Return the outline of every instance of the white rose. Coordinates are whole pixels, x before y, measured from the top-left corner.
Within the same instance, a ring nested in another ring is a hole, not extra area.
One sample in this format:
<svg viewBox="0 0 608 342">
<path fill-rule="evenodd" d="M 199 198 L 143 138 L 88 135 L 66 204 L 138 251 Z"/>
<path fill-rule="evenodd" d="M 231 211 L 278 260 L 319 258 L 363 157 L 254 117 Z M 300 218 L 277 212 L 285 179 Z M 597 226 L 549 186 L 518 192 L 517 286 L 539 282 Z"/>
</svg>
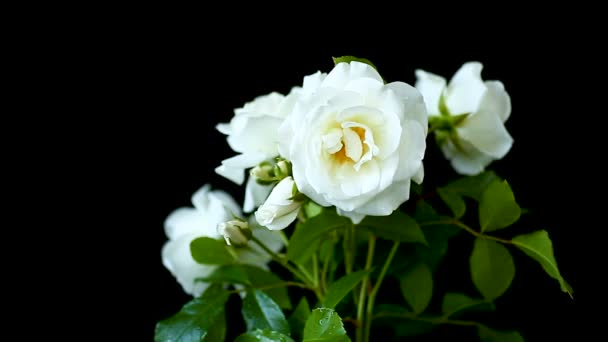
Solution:
<svg viewBox="0 0 608 342">
<path fill-rule="evenodd" d="M 510 98 L 500 81 L 483 81 L 481 77 L 482 64 L 477 62 L 470 62 L 464 64 L 455 74 L 447 86 L 445 78 L 420 70 L 416 70 L 417 81 L 416 86 L 424 96 L 429 116 L 436 116 L 441 119 L 448 115 L 470 114 L 453 128 L 455 134 L 443 133 L 445 137 L 441 143 L 441 148 L 446 158 L 450 160 L 453 167 L 458 173 L 466 175 L 474 175 L 480 173 L 494 160 L 503 158 L 512 146 L 513 140 L 505 128 L 504 123 L 508 118 L 511 112 Z M 445 106 L 444 113 L 440 113 L 440 100 L 443 95 Z"/>
<path fill-rule="evenodd" d="M 267 95 L 258 97 L 241 108 L 235 109 L 235 115 L 229 123 L 218 124 L 216 128 L 222 133 L 227 135 L 228 144 L 238 155 L 224 160 L 220 166 L 215 169 L 217 173 L 240 185 L 244 182 L 245 169 L 253 167 L 264 161 L 278 156 L 277 144 L 278 140 L 278 128 L 290 112 L 299 92 L 298 88 L 294 88 L 288 97 L 275 92 Z"/>
<path fill-rule="evenodd" d="M 235 114 L 230 123 L 218 124 L 216 128 L 222 133 L 227 135 L 227 141 L 232 149 L 240 154 L 222 161 L 222 165 L 215 169 L 216 173 L 240 185 L 244 182 L 245 170 L 278 156 L 277 144 L 278 140 L 278 127 L 291 112 L 298 97 L 315 89 L 325 76 L 325 74 L 318 72 L 305 78 L 302 87 L 294 87 L 287 96 L 274 92 L 270 94 L 258 97 L 241 108 L 235 109 Z M 251 212 L 256 208 L 261 205 L 271 191 L 272 187 L 257 184 L 251 176 L 246 185 L 245 200 L 243 208 L 246 213 Z"/>
<path fill-rule="evenodd" d="M 291 199 L 294 195 L 293 188 L 294 190 L 295 183 L 291 177 L 286 177 L 277 184 L 268 197 L 263 205 L 259 207 L 255 214 L 256 219 L 260 225 L 264 226 L 271 230 L 280 230 L 285 228 L 296 219 L 300 208 L 303 202 L 295 201 Z"/>
<path fill-rule="evenodd" d="M 353 62 L 338 64 L 319 84 L 316 90 L 300 98 L 291 114 L 281 126 L 279 148 L 281 155 L 292 162 L 293 177 L 300 191 L 322 206 L 336 206 L 340 214 L 349 217 L 357 224 L 366 215 L 384 216 L 390 214 L 401 204 L 409 198 L 410 180 L 421 182 L 423 175 L 422 162 L 426 146 L 427 116 L 423 99 L 416 89 L 402 82 L 385 84 L 378 72 L 367 64 Z"/>
<path fill-rule="evenodd" d="M 209 275 L 215 270 L 216 266 L 199 264 L 191 257 L 190 244 L 194 239 L 201 237 L 209 237 L 217 239 L 223 238 L 217 231 L 218 224 L 230 220 L 235 216 L 240 215 L 240 209 L 231 196 L 221 190 L 210 191 L 210 186 L 206 185 L 193 194 L 191 201 L 195 208 L 187 207 L 179 208 L 172 212 L 166 219 L 164 224 L 165 232 L 169 240 L 164 245 L 161 252 L 163 264 L 177 280 L 187 294 L 198 296 L 209 286 L 206 282 L 194 282 L 196 278 L 205 277 Z M 260 250 L 252 247 L 238 250 L 238 257 L 244 262 L 265 268 L 270 258 Z M 274 251 L 279 251 L 283 245 L 281 237 L 265 229 L 253 230 L 253 235 L 265 243 Z"/>
</svg>

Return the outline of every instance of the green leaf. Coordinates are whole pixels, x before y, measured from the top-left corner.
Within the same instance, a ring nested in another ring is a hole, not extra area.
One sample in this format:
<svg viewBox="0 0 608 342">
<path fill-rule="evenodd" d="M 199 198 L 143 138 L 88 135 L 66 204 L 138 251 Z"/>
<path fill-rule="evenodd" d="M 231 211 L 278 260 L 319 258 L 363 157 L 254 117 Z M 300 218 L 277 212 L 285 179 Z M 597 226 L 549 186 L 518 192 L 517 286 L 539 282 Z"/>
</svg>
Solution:
<svg viewBox="0 0 608 342">
<path fill-rule="evenodd" d="M 486 171 L 474 176 L 461 178 L 448 184 L 444 189 L 446 189 L 453 193 L 468 197 L 473 199 L 477 201 L 481 200 L 482 195 L 488 186 L 494 181 L 500 179 L 494 172 L 490 171 Z"/>
<path fill-rule="evenodd" d="M 208 332 L 205 338 L 204 337 L 204 342 L 224 342 L 227 328 L 226 323 L 226 313 L 223 311 L 213 324 L 209 327 Z"/>
<path fill-rule="evenodd" d="M 453 212 L 455 218 L 461 218 L 465 213 L 466 209 L 466 205 L 462 197 L 457 194 L 453 192 L 448 188 L 438 188 L 437 191 L 439 195 L 446 204 Z"/>
<path fill-rule="evenodd" d="M 215 325 L 222 324 L 221 320 L 225 318 L 225 304 L 230 294 L 219 285 L 211 285 L 203 294 L 200 298 L 196 298 L 184 305 L 180 311 L 175 315 L 158 323 L 155 330 L 155 341 L 161 342 L 197 342 L 202 341 L 208 336 L 218 336 L 218 332 L 212 332 Z"/>
<path fill-rule="evenodd" d="M 247 330 L 250 331 L 257 329 L 268 329 L 289 335 L 290 331 L 289 325 L 283 313 L 278 305 L 268 296 L 260 290 L 256 289 L 248 291 L 242 305 L 242 313 L 247 326 Z"/>
<path fill-rule="evenodd" d="M 304 330 L 303 342 L 320 342 L 324 341 L 331 342 L 336 342 L 351 341 L 347 335 L 340 317 L 333 309 L 325 308 L 319 308 L 314 310 L 306 322 Z"/>
<path fill-rule="evenodd" d="M 307 201 L 303 206 L 304 212 L 307 218 L 309 219 L 320 214 L 323 210 L 323 207 L 319 206 L 319 205 L 312 201 Z"/>
<path fill-rule="evenodd" d="M 404 319 L 400 319 L 398 323 L 394 325 L 395 334 L 400 337 L 407 337 L 420 335 L 428 333 L 439 325 L 423 321 Z"/>
<path fill-rule="evenodd" d="M 353 61 L 364 63 L 369 65 L 375 69 L 377 70 L 376 66 L 369 60 L 365 58 L 360 58 L 352 56 L 344 56 L 340 57 L 332 57 L 334 64 L 336 65 L 340 63 L 349 63 Z"/>
<path fill-rule="evenodd" d="M 239 336 L 235 339 L 235 342 L 295 342 L 292 338 L 282 333 L 266 329 L 262 330 L 257 328 L 256 330 L 243 334 Z"/>
<path fill-rule="evenodd" d="M 480 338 L 481 342 L 524 342 L 523 337 L 519 333 L 515 331 L 505 332 L 493 330 L 483 325 L 479 325 L 478 330 L 478 334 Z"/>
<path fill-rule="evenodd" d="M 406 337 L 420 335 L 427 333 L 440 325 L 438 325 L 433 323 L 417 320 L 407 318 L 415 315 L 412 311 L 402 306 L 391 304 L 378 304 L 376 314 L 381 316 L 374 319 L 374 325 L 386 329 L 394 330 L 396 336 L 402 337 Z"/>
<path fill-rule="evenodd" d="M 323 241 L 322 240 L 321 245 L 319 251 L 319 258 L 322 262 L 323 261 L 333 258 L 334 250 L 336 242 L 332 239 L 327 239 Z"/>
<path fill-rule="evenodd" d="M 520 248 L 523 252 L 541 264 L 546 273 L 559 282 L 562 291 L 567 292 L 572 298 L 573 292 L 571 287 L 564 279 L 559 271 L 554 255 L 552 243 L 547 232 L 545 230 L 541 230 L 529 234 L 521 235 L 514 237 L 512 241 L 516 247 Z"/>
<path fill-rule="evenodd" d="M 300 301 L 291 315 L 288 319 L 288 323 L 290 324 L 292 336 L 299 339 L 302 337 L 306 321 L 307 321 L 311 313 L 310 307 L 306 298 L 307 297 L 302 297 Z"/>
<path fill-rule="evenodd" d="M 506 248 L 497 242 L 480 238 L 475 239 L 473 251 L 470 258 L 470 267 L 472 280 L 478 290 L 488 301 L 492 301 L 502 295 L 509 287 L 515 275 L 515 268 L 512 256 Z"/>
<path fill-rule="evenodd" d="M 251 265 L 241 265 L 247 273 L 247 275 L 252 287 L 256 288 L 273 286 L 286 282 L 273 273 Z M 267 288 L 262 290 L 265 293 L 283 309 L 291 309 L 291 302 L 286 287 L 276 287 L 272 288 Z"/>
<path fill-rule="evenodd" d="M 460 293 L 446 293 L 443 299 L 442 306 L 442 312 L 445 317 L 451 317 L 455 316 L 459 313 L 467 311 L 491 311 L 495 310 L 494 305 L 490 302 L 480 299 L 476 299 L 472 298 Z"/>
<path fill-rule="evenodd" d="M 416 207 L 414 215 L 415 220 L 420 223 L 438 221 L 440 218 L 439 214 L 435 210 L 429 203 L 423 200 L 421 200 L 416 203 Z"/>
<path fill-rule="evenodd" d="M 416 314 L 423 312 L 428 305 L 432 297 L 433 289 L 433 281 L 432 274 L 429 268 L 426 264 L 417 264 L 404 275 L 400 280 L 400 285 L 401 291 L 407 302 Z"/>
<path fill-rule="evenodd" d="M 338 215 L 332 210 L 323 210 L 320 214 L 309 219 L 305 223 L 298 224 L 291 238 L 287 251 L 287 255 L 288 259 L 300 264 L 304 264 L 319 247 L 319 241 L 324 235 L 337 229 L 352 224 L 350 219 Z"/>
<path fill-rule="evenodd" d="M 219 265 L 232 264 L 235 260 L 234 255 L 229 251 L 228 247 L 224 241 L 206 237 L 201 237 L 191 241 L 190 248 L 193 259 L 200 264 L 210 264 Z"/>
<path fill-rule="evenodd" d="M 201 281 L 211 283 L 223 283 L 236 284 L 251 285 L 251 282 L 249 281 L 247 272 L 242 265 L 221 265 L 208 276 L 206 277 L 197 278 L 196 281 Z"/>
<path fill-rule="evenodd" d="M 490 231 L 494 231 L 509 226 L 518 220 L 521 214 L 521 210 L 519 206 L 516 202 L 512 191 L 509 185 L 506 181 L 494 180 L 484 192 L 481 199 L 479 207 L 479 217 L 481 232 Z"/>
<path fill-rule="evenodd" d="M 428 246 L 424 246 L 416 245 L 416 253 L 420 256 L 420 260 L 427 264 L 434 271 L 439 265 L 447 251 L 449 238 L 450 239 L 458 234 L 463 230 L 454 225 L 448 224 L 436 224 L 428 225 L 421 226 Z M 424 201 L 417 202 L 414 218 L 421 224 L 442 221 L 448 221 L 452 218 L 445 218 L 438 215 L 431 205 Z"/>
<path fill-rule="evenodd" d="M 333 309 L 361 280 L 368 275 L 372 271 L 361 270 L 356 272 L 352 273 L 341 278 L 329 286 L 327 293 L 324 300 L 324 307 Z"/>
<path fill-rule="evenodd" d="M 399 210 L 395 210 L 390 216 L 367 216 L 358 226 L 367 228 L 374 234 L 382 238 L 395 241 L 417 243 L 427 245 L 424 235 L 417 222 L 406 214 Z"/>
</svg>

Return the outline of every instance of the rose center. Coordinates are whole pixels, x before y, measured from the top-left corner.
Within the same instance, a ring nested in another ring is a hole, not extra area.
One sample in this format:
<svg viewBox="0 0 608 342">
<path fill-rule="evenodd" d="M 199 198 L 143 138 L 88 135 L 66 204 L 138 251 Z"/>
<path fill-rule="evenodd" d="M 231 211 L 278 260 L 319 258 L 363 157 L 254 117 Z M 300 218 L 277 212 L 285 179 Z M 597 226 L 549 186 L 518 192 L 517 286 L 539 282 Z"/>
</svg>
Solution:
<svg viewBox="0 0 608 342">
<path fill-rule="evenodd" d="M 331 128 L 322 138 L 323 147 L 326 152 L 333 156 L 334 160 L 341 164 L 349 162 L 354 163 L 353 166 L 357 171 L 365 163 L 378 153 L 378 148 L 374 143 L 373 136 L 369 128 L 361 124 L 353 122 L 344 122 L 338 127 Z"/>
</svg>

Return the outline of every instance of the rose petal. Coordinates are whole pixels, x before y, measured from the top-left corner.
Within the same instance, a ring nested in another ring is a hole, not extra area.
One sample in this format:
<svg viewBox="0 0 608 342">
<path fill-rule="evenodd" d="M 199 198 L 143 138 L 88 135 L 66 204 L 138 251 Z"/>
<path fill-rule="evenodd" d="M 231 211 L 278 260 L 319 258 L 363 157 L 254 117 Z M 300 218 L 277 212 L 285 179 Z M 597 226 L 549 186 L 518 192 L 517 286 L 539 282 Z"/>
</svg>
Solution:
<svg viewBox="0 0 608 342">
<path fill-rule="evenodd" d="M 262 185 L 258 183 L 253 177 L 249 177 L 246 185 L 244 202 L 243 209 L 244 212 L 249 213 L 251 212 L 264 203 L 272 189 L 272 185 Z"/>
<path fill-rule="evenodd" d="M 511 103 L 510 98 L 507 92 L 505 91 L 504 86 L 500 81 L 486 81 L 485 85 L 487 89 L 484 95 L 481 100 L 479 110 L 489 111 L 498 114 L 498 115 L 503 123 L 509 118 L 511 111 Z"/>
<path fill-rule="evenodd" d="M 222 165 L 218 166 L 215 170 L 216 173 L 230 180 L 239 185 L 242 185 L 245 177 L 244 170 L 253 167 L 266 160 L 267 156 L 262 153 L 251 153 L 247 154 L 240 154 L 222 161 Z"/>
<path fill-rule="evenodd" d="M 452 115 L 456 115 L 475 112 L 478 108 L 481 99 L 486 89 L 481 77 L 481 72 L 483 67 L 481 63 L 477 62 L 465 63 L 455 74 L 448 85 L 446 92 L 446 104 Z"/>
<path fill-rule="evenodd" d="M 166 242 L 161 251 L 163 265 L 175 276 L 178 282 L 183 288 L 185 292 L 195 297 L 199 297 L 210 284 L 201 282 L 195 282 L 195 278 L 205 277 L 211 274 L 216 268 L 216 266 L 198 264 L 192 257 L 190 251 L 190 243 L 197 237 L 196 234 L 187 234 L 175 240 Z"/>
<path fill-rule="evenodd" d="M 469 142 L 477 149 L 486 154 L 496 159 L 502 158 L 511 148 L 513 140 L 504 126 L 501 119 L 496 112 L 483 109 L 466 118 L 461 127 L 456 128 L 460 138 Z"/>
<path fill-rule="evenodd" d="M 415 86 L 423 96 L 427 112 L 429 116 L 440 115 L 439 106 L 439 101 L 442 94 L 446 87 L 446 80 L 442 77 L 419 69 L 415 71 L 417 80 L 416 81 Z"/>
<path fill-rule="evenodd" d="M 415 88 L 403 82 L 392 82 L 386 86 L 394 92 L 399 98 L 403 105 L 403 119 L 416 121 L 423 127 L 425 136 L 426 136 L 428 128 L 428 117 L 425 101 L 422 94 Z"/>
<path fill-rule="evenodd" d="M 189 208 L 183 207 L 175 210 L 169 214 L 165 220 L 164 225 L 165 233 L 168 238 L 172 240 L 176 239 L 184 235 L 186 235 L 200 232 L 201 227 L 205 225 L 207 221 L 204 215 L 194 208 Z"/>
<path fill-rule="evenodd" d="M 344 89 L 349 82 L 361 78 L 371 78 L 381 82 L 383 82 L 382 78 L 376 70 L 367 64 L 359 62 L 352 62 L 348 63 L 340 63 L 334 67 L 321 84 L 321 87 L 330 87 Z"/>
<path fill-rule="evenodd" d="M 489 156 L 477 150 L 465 141 L 461 141 L 460 144 L 464 149 L 466 151 L 461 151 L 456 148 L 451 141 L 447 141 L 442 147 L 442 150 L 447 159 L 449 159 L 453 168 L 460 174 L 465 175 L 476 175 L 483 171 L 487 165 L 489 165 L 493 159 Z"/>
<path fill-rule="evenodd" d="M 231 126 L 233 130 L 231 135 L 227 139 L 229 145 L 234 151 L 247 154 L 252 153 L 260 153 L 264 154 L 269 158 L 276 156 L 278 153 L 277 147 L 278 137 L 278 129 L 283 120 L 277 117 L 267 115 L 255 116 L 244 114 L 233 118 L 231 122 Z"/>
<path fill-rule="evenodd" d="M 378 194 L 365 204 L 357 208 L 357 213 L 366 215 L 381 216 L 389 215 L 410 197 L 410 181 L 409 179 L 405 181 L 395 183 Z"/>
<path fill-rule="evenodd" d="M 420 184 L 423 182 L 424 176 L 424 166 L 422 163 L 419 170 L 412 178 L 412 180 L 418 184 Z"/>
<path fill-rule="evenodd" d="M 279 217 L 275 217 L 271 222 L 263 225 L 267 228 L 271 230 L 281 230 L 285 228 L 296 219 L 298 214 L 299 210 L 294 210 L 284 215 Z M 260 209 L 256 212 L 256 220 L 258 216 L 258 213 Z M 263 223 L 258 221 L 261 225 Z M 272 208 L 269 210 L 273 210 Z"/>
<path fill-rule="evenodd" d="M 401 146 L 399 152 L 399 165 L 397 173 L 395 176 L 395 181 L 401 181 L 412 178 L 419 172 L 426 149 L 426 143 L 424 131 L 423 129 L 417 121 L 407 120 L 403 124 L 403 129 L 401 139 Z"/>
</svg>

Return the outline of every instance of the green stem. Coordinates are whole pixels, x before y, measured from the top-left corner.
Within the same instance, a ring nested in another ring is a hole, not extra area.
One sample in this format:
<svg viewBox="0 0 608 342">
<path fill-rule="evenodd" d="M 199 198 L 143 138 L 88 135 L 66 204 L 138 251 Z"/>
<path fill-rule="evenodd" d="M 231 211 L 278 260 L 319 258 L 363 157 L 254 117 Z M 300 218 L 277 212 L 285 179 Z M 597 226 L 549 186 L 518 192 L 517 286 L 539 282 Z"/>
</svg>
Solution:
<svg viewBox="0 0 608 342">
<path fill-rule="evenodd" d="M 352 273 L 354 263 L 355 243 L 354 238 L 355 240 L 355 235 L 354 224 L 351 223 L 345 231 L 344 243 L 345 267 L 346 274 Z"/>
<path fill-rule="evenodd" d="M 365 320 L 365 324 L 364 341 L 369 341 L 370 334 L 371 328 L 371 324 L 373 313 L 374 302 L 381 285 L 391 263 L 397 251 L 400 244 L 400 241 L 395 241 L 384 264 L 376 283 L 371 292 L 368 298 L 367 309 L 367 316 Z"/>
<path fill-rule="evenodd" d="M 312 255 L 313 273 L 313 282 L 316 288 L 317 287 L 318 289 L 319 285 L 319 272 L 318 257 L 318 253 L 316 252 Z"/>
<path fill-rule="evenodd" d="M 374 316 L 374 318 L 389 317 L 404 318 L 412 320 L 422 321 L 427 322 L 434 324 L 445 324 L 465 326 L 479 326 L 480 323 L 472 321 L 456 320 L 450 319 L 443 317 L 419 317 L 414 314 L 405 312 L 403 313 L 381 312 Z"/>
<path fill-rule="evenodd" d="M 304 277 L 312 284 L 314 284 L 314 280 L 312 276 L 308 271 L 308 270 L 299 264 L 296 264 L 299 270 Z"/>
<path fill-rule="evenodd" d="M 448 224 L 455 225 L 473 235 L 479 238 L 484 239 L 496 241 L 505 244 L 514 244 L 511 240 L 502 239 L 494 236 L 486 235 L 482 233 L 476 231 L 470 227 L 459 220 L 454 219 L 452 220 L 435 221 L 420 223 L 420 226 L 437 225 L 441 225 Z"/>
<path fill-rule="evenodd" d="M 251 241 L 255 242 L 259 246 L 268 254 L 270 255 L 272 259 L 281 265 L 289 271 L 295 276 L 302 280 L 308 285 L 314 285 L 314 283 L 310 277 L 310 276 L 300 272 L 294 268 L 290 265 L 288 263 L 285 259 L 281 257 L 267 247 L 264 243 L 254 236 L 252 236 Z"/>
<path fill-rule="evenodd" d="M 320 286 L 323 293 L 326 293 L 327 289 L 328 279 L 328 274 L 330 263 L 330 261 L 333 261 L 333 255 L 334 245 L 330 250 L 329 254 L 325 260 L 323 262 L 320 281 Z"/>
<path fill-rule="evenodd" d="M 359 299 L 357 309 L 357 322 L 360 322 L 356 329 L 356 342 L 363 342 L 364 332 L 362 324 L 364 317 L 364 309 L 367 290 L 369 279 L 369 274 L 363 278 L 359 295 Z M 366 262 L 365 266 L 365 270 L 368 271 L 371 269 L 373 261 L 376 239 L 376 237 L 371 233 L 368 244 L 368 250 Z"/>
</svg>

